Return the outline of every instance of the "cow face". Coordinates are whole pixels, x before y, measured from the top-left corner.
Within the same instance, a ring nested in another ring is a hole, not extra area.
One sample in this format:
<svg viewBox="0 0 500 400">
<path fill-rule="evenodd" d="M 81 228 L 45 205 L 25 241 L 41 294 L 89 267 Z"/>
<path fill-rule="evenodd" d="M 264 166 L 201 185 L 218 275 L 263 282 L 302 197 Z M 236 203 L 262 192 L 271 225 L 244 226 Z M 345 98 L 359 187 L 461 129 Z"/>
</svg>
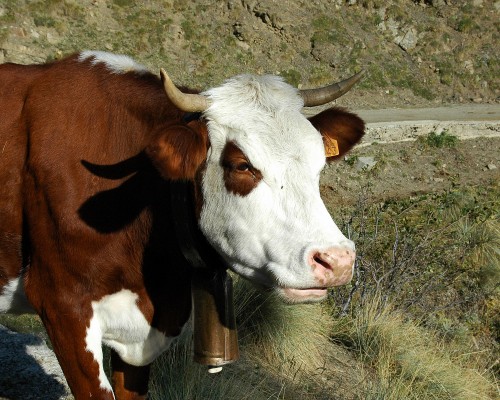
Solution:
<svg viewBox="0 0 500 400">
<path fill-rule="evenodd" d="M 338 109 L 329 110 L 309 120 L 302 115 L 303 101 L 297 90 L 276 77 L 242 75 L 228 81 L 222 86 L 202 93 L 208 103 L 203 115 L 207 122 L 209 143 L 206 159 L 202 166 L 201 182 L 202 206 L 199 215 L 199 225 L 206 238 L 227 262 L 231 269 L 260 286 L 276 290 L 283 299 L 289 302 L 310 302 L 325 299 L 327 288 L 347 283 L 351 279 L 355 256 L 355 245 L 341 233 L 326 209 L 319 192 L 319 178 L 326 161 L 324 138 L 334 138 L 339 145 L 340 155 L 362 137 L 364 125 L 358 117 Z"/>
</svg>

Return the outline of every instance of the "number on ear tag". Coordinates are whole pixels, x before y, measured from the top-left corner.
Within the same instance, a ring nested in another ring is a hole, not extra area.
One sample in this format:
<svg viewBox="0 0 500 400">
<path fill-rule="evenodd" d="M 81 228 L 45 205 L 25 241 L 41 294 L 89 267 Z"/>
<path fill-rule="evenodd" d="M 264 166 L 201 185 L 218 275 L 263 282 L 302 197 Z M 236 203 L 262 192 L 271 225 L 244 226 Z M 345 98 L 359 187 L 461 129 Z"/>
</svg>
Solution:
<svg viewBox="0 0 500 400">
<path fill-rule="evenodd" d="M 324 145 L 325 149 L 325 155 L 327 158 L 339 155 L 340 153 L 337 140 L 334 139 L 327 136 L 323 136 Z"/>
</svg>

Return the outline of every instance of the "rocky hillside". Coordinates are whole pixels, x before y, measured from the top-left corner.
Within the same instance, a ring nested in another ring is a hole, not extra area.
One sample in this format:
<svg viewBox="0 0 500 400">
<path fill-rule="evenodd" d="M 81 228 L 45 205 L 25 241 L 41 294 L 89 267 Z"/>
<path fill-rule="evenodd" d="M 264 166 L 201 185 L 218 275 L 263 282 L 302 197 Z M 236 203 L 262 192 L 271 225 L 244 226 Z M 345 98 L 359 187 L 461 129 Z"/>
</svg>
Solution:
<svg viewBox="0 0 500 400">
<path fill-rule="evenodd" d="M 36 63 L 53 60 L 82 49 L 97 49 L 129 54 L 156 71 L 161 67 L 166 67 L 177 82 L 201 88 L 217 84 L 226 77 L 243 72 L 282 74 L 290 83 L 303 87 L 321 85 L 346 76 L 363 68 L 368 71 L 367 77 L 354 93 L 342 100 L 343 104 L 367 108 L 426 105 L 466 102 L 499 102 L 500 1 L 484 0 L 323 0 L 229 0 L 223 1 L 195 0 L 0 0 L 0 62 Z"/>
</svg>

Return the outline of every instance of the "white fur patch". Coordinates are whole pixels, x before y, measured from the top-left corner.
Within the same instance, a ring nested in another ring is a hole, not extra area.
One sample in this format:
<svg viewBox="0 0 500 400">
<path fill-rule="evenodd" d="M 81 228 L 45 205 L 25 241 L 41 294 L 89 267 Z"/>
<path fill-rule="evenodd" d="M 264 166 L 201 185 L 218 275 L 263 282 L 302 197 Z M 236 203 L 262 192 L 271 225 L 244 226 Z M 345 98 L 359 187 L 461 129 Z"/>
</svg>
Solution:
<svg viewBox="0 0 500 400">
<path fill-rule="evenodd" d="M 0 298 L 0 313 L 14 313 L 18 314 L 25 313 L 34 313 L 34 311 L 27 299 L 24 290 L 24 286 L 21 278 L 17 278 L 12 280 L 6 285 L 5 285 L 1 291 Z"/>
<path fill-rule="evenodd" d="M 95 65 L 99 63 L 104 63 L 111 72 L 118 74 L 123 74 L 129 72 L 143 73 L 148 72 L 147 67 L 138 63 L 129 56 L 101 51 L 82 51 L 77 59 L 82 62 L 92 57 L 91 65 Z"/>
<path fill-rule="evenodd" d="M 204 114 L 208 121 L 209 137 L 211 146 L 202 183 L 204 202 L 200 217 L 200 227 L 209 241 L 224 257 L 234 271 L 253 281 L 271 287 L 309 288 L 318 286 L 312 269 L 308 262 L 308 255 L 313 251 L 335 247 L 354 248 L 354 244 L 341 233 L 329 214 L 320 196 L 319 187 L 319 175 L 325 163 L 325 151 L 321 135 L 301 112 L 303 102 L 297 90 L 284 82 L 280 77 L 241 75 L 229 80 L 221 86 L 211 89 L 204 93 L 211 104 Z M 243 197 L 229 192 L 225 188 L 223 167 L 220 162 L 222 152 L 227 142 L 234 142 L 244 153 L 252 165 L 262 173 L 262 180 L 249 194 Z"/>
<path fill-rule="evenodd" d="M 173 338 L 167 337 L 162 333 L 149 325 L 136 303 L 138 295 L 125 288 L 119 292 L 105 296 L 100 300 L 92 302 L 93 315 L 86 333 L 86 350 L 92 353 L 99 366 L 100 372 L 99 376 L 101 388 L 111 390 L 111 386 L 103 371 L 102 354 L 101 342 L 114 349 L 124 361 L 132 365 L 140 366 L 149 364 L 171 344 Z"/>
</svg>

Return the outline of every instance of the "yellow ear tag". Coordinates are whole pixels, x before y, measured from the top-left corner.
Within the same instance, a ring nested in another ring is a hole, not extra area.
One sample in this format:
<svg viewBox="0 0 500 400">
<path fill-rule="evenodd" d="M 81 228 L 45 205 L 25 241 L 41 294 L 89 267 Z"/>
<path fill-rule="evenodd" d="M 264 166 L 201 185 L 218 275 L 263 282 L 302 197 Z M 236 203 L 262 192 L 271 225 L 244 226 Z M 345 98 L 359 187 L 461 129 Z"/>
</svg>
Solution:
<svg viewBox="0 0 500 400">
<path fill-rule="evenodd" d="M 337 140 L 334 139 L 327 136 L 323 136 L 324 141 L 325 155 L 327 158 L 339 155 L 340 153 Z"/>
</svg>

